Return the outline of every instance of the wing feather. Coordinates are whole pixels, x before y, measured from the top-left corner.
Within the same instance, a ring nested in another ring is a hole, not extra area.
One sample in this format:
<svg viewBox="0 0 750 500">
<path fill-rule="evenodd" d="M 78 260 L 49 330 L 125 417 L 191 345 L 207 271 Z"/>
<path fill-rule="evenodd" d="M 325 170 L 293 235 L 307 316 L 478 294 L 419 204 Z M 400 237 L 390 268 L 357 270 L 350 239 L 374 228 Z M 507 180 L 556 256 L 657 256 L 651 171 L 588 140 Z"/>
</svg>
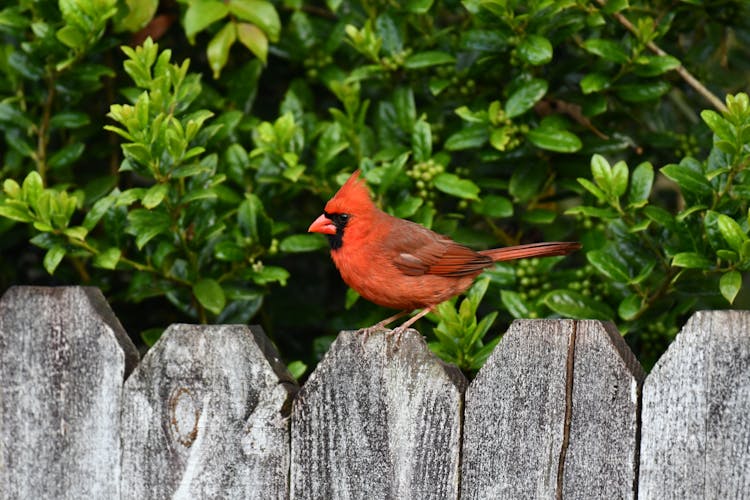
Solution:
<svg viewBox="0 0 750 500">
<path fill-rule="evenodd" d="M 400 271 L 409 276 L 418 276 L 428 274 L 450 277 L 458 277 L 476 274 L 493 263 L 492 258 L 456 243 L 446 237 L 433 232 L 415 223 L 409 223 L 405 226 L 402 226 L 388 238 L 388 245 L 397 252 L 393 262 Z"/>
</svg>

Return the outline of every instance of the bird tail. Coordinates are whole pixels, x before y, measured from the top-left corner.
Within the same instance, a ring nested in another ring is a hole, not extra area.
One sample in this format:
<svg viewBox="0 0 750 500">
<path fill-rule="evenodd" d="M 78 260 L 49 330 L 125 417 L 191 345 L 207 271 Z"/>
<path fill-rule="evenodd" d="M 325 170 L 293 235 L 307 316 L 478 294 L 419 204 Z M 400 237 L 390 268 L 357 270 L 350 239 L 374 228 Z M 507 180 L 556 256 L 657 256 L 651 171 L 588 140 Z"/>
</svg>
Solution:
<svg viewBox="0 0 750 500">
<path fill-rule="evenodd" d="M 581 244 L 577 242 L 543 242 L 539 243 L 535 243 L 480 251 L 479 253 L 488 256 L 495 262 L 534 257 L 541 257 L 565 255 L 581 248 Z"/>
</svg>

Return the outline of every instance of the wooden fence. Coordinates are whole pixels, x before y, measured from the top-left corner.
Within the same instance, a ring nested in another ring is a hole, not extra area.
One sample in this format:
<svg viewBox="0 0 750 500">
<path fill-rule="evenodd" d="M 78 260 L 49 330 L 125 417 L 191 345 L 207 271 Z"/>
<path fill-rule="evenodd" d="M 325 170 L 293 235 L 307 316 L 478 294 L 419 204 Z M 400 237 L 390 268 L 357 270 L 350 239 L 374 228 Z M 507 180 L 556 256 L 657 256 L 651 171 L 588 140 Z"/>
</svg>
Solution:
<svg viewBox="0 0 750 500">
<path fill-rule="evenodd" d="M 172 325 L 142 360 L 98 289 L 14 287 L 0 301 L 0 497 L 12 499 L 287 498 L 313 499 L 668 498 L 750 498 L 750 311 L 699 312 L 694 315 L 647 378 L 614 326 L 599 321 L 535 320 L 515 321 L 473 383 L 430 353 L 420 335 L 409 331 L 398 345 L 383 334 L 372 335 L 364 344 L 357 332 L 342 332 L 304 386 L 299 389 L 259 327 Z"/>
</svg>

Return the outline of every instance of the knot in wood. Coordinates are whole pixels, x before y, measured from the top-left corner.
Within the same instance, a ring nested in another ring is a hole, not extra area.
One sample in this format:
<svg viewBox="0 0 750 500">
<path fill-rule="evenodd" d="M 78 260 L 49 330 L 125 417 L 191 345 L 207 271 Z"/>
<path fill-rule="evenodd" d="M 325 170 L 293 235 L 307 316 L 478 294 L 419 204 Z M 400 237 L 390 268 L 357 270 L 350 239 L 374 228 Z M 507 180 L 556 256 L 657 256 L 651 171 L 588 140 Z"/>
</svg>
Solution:
<svg viewBox="0 0 750 500">
<path fill-rule="evenodd" d="M 201 412 L 201 406 L 188 388 L 182 387 L 178 387 L 173 390 L 169 400 L 170 424 L 171 430 L 175 440 L 186 447 L 190 447 L 196 438 L 198 433 L 198 425 Z"/>
</svg>

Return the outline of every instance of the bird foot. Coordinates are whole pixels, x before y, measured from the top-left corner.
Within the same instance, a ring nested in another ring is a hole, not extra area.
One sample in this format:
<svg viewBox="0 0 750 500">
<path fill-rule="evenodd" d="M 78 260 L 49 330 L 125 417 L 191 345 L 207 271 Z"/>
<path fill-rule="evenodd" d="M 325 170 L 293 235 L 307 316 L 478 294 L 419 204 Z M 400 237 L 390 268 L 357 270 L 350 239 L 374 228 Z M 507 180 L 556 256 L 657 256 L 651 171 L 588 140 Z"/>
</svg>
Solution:
<svg viewBox="0 0 750 500">
<path fill-rule="evenodd" d="M 361 342 L 363 346 L 366 344 L 370 336 L 380 331 L 388 330 L 384 326 L 377 324 L 372 326 L 360 329 L 361 335 Z"/>
<path fill-rule="evenodd" d="M 408 328 L 404 328 L 402 325 L 393 329 L 385 335 L 394 338 L 396 348 L 400 347 L 401 342 L 403 336 Z"/>
</svg>

